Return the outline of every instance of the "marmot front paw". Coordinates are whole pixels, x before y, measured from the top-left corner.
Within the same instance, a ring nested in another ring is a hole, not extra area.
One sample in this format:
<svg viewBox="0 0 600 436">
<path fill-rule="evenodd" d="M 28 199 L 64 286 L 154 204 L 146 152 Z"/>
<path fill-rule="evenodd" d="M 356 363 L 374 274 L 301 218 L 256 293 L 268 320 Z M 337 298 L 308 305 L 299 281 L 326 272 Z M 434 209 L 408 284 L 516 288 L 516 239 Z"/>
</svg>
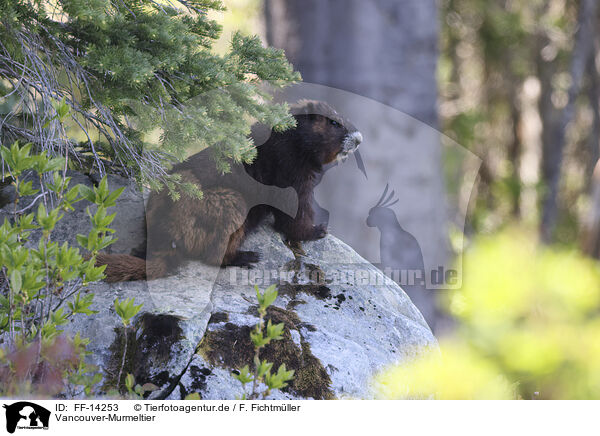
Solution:
<svg viewBox="0 0 600 436">
<path fill-rule="evenodd" d="M 253 268 L 255 263 L 260 262 L 260 255 L 258 252 L 250 251 L 238 251 L 233 259 L 226 263 L 221 265 L 221 267 L 235 266 L 245 268 Z"/>
</svg>

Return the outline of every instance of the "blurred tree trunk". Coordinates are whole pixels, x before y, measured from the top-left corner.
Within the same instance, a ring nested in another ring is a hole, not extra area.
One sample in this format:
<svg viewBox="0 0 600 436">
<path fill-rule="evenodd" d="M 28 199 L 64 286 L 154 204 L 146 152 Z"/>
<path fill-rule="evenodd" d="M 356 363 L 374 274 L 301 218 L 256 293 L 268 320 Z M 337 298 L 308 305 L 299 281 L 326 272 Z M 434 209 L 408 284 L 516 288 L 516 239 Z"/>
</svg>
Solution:
<svg viewBox="0 0 600 436">
<path fill-rule="evenodd" d="M 576 99 L 580 91 L 583 77 L 589 60 L 593 53 L 594 36 L 597 18 L 597 0 L 581 0 L 578 16 L 578 27 L 576 33 L 570 68 L 571 82 L 568 92 L 568 101 L 556 124 L 552 122 L 548 118 L 544 119 L 544 112 L 551 111 L 552 103 L 550 99 L 551 87 L 551 82 L 544 77 L 544 71 L 540 71 L 540 78 L 543 87 L 542 100 L 546 99 L 549 101 L 542 101 L 541 114 L 544 121 L 543 144 L 542 173 L 546 187 L 542 208 L 541 235 L 544 242 L 552 242 L 558 214 L 558 198 L 567 127 L 574 117 Z"/>
<path fill-rule="evenodd" d="M 520 130 L 521 116 L 520 91 L 522 88 L 522 83 L 515 75 L 508 72 L 507 77 L 506 84 L 508 100 L 510 104 L 510 116 L 512 139 L 508 145 L 507 156 L 510 167 L 510 188 L 511 213 L 514 218 L 519 219 L 521 215 L 520 205 L 521 201 L 521 197 L 522 181 L 520 175 L 520 166 L 523 147 Z"/>
<path fill-rule="evenodd" d="M 600 157 L 600 99 L 599 72 L 596 66 L 596 56 L 591 56 L 588 62 L 588 67 L 587 74 L 589 81 L 588 99 L 590 103 L 590 107 L 592 111 L 592 126 L 589 139 L 589 157 L 586 170 L 586 179 L 592 180 L 592 173 L 596 163 Z M 598 46 L 598 35 L 596 35 L 596 46 Z M 598 53 L 598 48 L 594 51 Z"/>
<path fill-rule="evenodd" d="M 265 0 L 266 39 L 270 45 L 284 49 L 288 58 L 301 73 L 304 81 L 340 88 L 374 99 L 411 115 L 432 126 L 437 126 L 437 88 L 435 73 L 438 53 L 437 48 L 438 29 L 436 1 L 432 0 L 416 0 L 400 2 L 393 0 L 376 0 L 367 2 L 358 0 Z"/>
<path fill-rule="evenodd" d="M 302 75 L 303 81 L 342 89 L 381 102 L 415 118 L 434 129 L 438 126 L 436 68 L 438 53 L 438 27 L 437 6 L 435 0 L 416 0 L 399 2 L 395 0 L 360 1 L 356 0 L 265 0 L 265 20 L 267 41 L 270 45 L 284 49 L 289 60 Z M 372 132 L 363 132 L 365 143 L 362 151 L 366 166 L 377 170 L 368 173 L 369 181 L 377 180 L 382 190 L 388 181 L 401 199 L 404 193 L 410 193 L 414 201 L 403 201 L 396 214 L 401 225 L 421 226 L 423 237 L 417 238 L 425 258 L 425 264 L 445 265 L 448 253 L 443 173 L 441 169 L 441 144 L 437 134 L 434 147 L 423 147 L 415 151 L 423 156 L 412 156 L 407 164 L 405 150 L 391 143 L 381 150 L 368 149 L 370 138 L 384 136 L 384 128 L 391 132 L 400 127 L 389 120 L 375 120 Z M 355 205 L 349 204 L 348 198 L 368 198 L 374 192 L 366 192 L 364 180 L 348 178 L 335 181 L 345 195 L 330 195 L 329 204 L 338 202 L 346 215 L 366 218 L 369 208 L 359 202 Z M 440 315 L 435 306 L 435 292 L 422 289 L 417 292 L 408 292 L 433 329 Z M 386 246 L 395 247 L 393 252 L 380 254 L 382 260 L 410 256 L 398 251 L 398 244 L 389 242 Z M 438 256 L 433 262 L 428 254 L 433 252 Z M 420 167 L 413 162 L 423 162 Z M 373 245 L 372 240 L 363 243 Z"/>
<path fill-rule="evenodd" d="M 583 225 L 583 228 L 581 240 L 581 247 L 583 252 L 588 255 L 596 258 L 600 258 L 600 160 L 596 165 L 592 179 L 590 200 L 591 200 L 590 210 Z"/>
<path fill-rule="evenodd" d="M 590 82 L 589 93 L 590 106 L 592 110 L 593 116 L 592 127 L 589 140 L 590 155 L 589 164 L 593 169 L 590 186 L 590 210 L 583 223 L 581 235 L 580 245 L 583 252 L 595 258 L 600 258 L 600 163 L 599 159 L 600 153 L 600 89 L 598 82 L 598 71 L 596 67 L 594 56 L 592 56 L 588 63 L 588 77 Z"/>
</svg>

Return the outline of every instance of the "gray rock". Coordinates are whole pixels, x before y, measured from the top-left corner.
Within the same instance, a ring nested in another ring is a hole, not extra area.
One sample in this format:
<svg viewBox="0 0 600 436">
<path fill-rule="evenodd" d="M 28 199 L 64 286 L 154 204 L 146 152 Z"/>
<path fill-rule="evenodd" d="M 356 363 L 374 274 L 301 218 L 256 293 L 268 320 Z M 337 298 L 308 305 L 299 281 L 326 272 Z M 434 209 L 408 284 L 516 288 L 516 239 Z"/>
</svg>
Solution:
<svg viewBox="0 0 600 436">
<path fill-rule="evenodd" d="M 285 322 L 284 340 L 268 345 L 264 357 L 275 363 L 274 368 L 283 363 L 296 370 L 295 379 L 287 390 L 269 398 L 372 398 L 370 380 L 374 373 L 385 366 L 411 358 L 425 347 L 436 346 L 436 341 L 421 315 L 398 285 L 360 257 L 347 245 L 331 236 L 315 242 L 304 243 L 304 254 L 294 254 L 269 227 L 266 223 L 245 242 L 246 249 L 259 248 L 266 259 L 257 266 L 256 271 L 280 270 L 280 277 L 261 280 L 260 289 L 272 283 L 279 283 L 279 296 L 268 316 L 275 322 Z M 231 377 L 231 370 L 252 362 L 249 331 L 257 322 L 256 301 L 252 287 L 241 282 L 241 270 L 229 269 L 219 275 L 211 293 L 212 313 L 202 342 L 188 369 L 169 398 L 183 398 L 187 393 L 199 391 L 205 399 L 234 398 L 242 393 L 241 384 Z M 357 282 L 357 273 L 370 277 L 371 284 Z"/>
<path fill-rule="evenodd" d="M 251 270 L 233 267 L 221 269 L 193 261 L 181 266 L 176 275 L 146 282 L 94 283 L 88 289 L 95 294 L 92 309 L 99 312 L 92 316 L 76 316 L 64 329 L 90 339 L 88 360 L 101 368 L 105 375 L 100 394 L 111 390 L 120 374 L 134 373 L 137 383 L 152 383 L 160 388 L 149 397 L 178 399 L 196 391 L 205 399 L 235 399 L 243 394 L 241 384 L 232 377 L 232 371 L 252 362 L 253 354 L 249 333 L 258 321 L 255 282 L 262 291 L 272 283 L 278 284 L 279 296 L 266 316 L 275 323 L 285 323 L 284 338 L 267 345 L 260 356 L 274 363 L 274 369 L 283 363 L 296 372 L 293 382 L 282 391 L 273 392 L 268 398 L 372 398 L 371 377 L 385 366 L 404 361 L 428 347 L 437 347 L 436 341 L 422 316 L 399 286 L 334 236 L 296 246 L 286 245 L 267 221 L 245 240 L 243 249 L 260 251 L 263 259 Z M 143 197 L 128 186 L 118 204 L 115 225 L 120 243 L 113 247 L 113 252 L 127 252 L 140 243 L 144 236 Z M 85 205 L 81 204 L 74 215 L 65 220 L 65 231 L 56 235 L 72 243 L 76 232 L 87 233 L 89 225 L 85 215 Z M 126 330 L 112 307 L 116 297 L 120 300 L 131 298 L 144 306 Z M 112 177 L 109 186 L 113 189 L 126 182 Z M 81 176 L 81 183 L 91 183 L 88 178 Z"/>
<path fill-rule="evenodd" d="M 113 175 L 108 175 L 108 186 L 111 191 L 124 187 L 118 203 L 118 212 L 111 227 L 117 230 L 117 241 L 106 249 L 108 253 L 128 253 L 131 249 L 140 245 L 145 239 L 145 224 L 144 220 L 145 210 L 143 196 L 136 187 L 125 178 Z M 62 242 L 66 241 L 73 246 L 78 246 L 76 235 L 81 234 L 87 235 L 91 227 L 86 210 L 90 206 L 91 213 L 95 213 L 95 205 L 85 200 L 73 204 L 74 210 L 67 214 L 57 225 L 53 233 L 53 239 Z M 0 218 L 0 222 L 13 211 L 14 191 L 13 186 L 6 186 L 0 189 Z M 67 175 L 72 178 L 69 187 L 81 184 L 91 187 L 100 182 L 97 177 L 89 176 L 73 171 L 68 171 Z M 31 180 L 34 188 L 39 190 L 39 183 L 36 173 L 30 173 L 26 180 Z M 29 207 L 33 197 L 23 199 L 19 205 L 19 209 Z M 32 240 L 37 240 L 39 234 L 33 231 Z M 36 203 L 30 210 L 34 210 L 38 207 Z"/>
</svg>

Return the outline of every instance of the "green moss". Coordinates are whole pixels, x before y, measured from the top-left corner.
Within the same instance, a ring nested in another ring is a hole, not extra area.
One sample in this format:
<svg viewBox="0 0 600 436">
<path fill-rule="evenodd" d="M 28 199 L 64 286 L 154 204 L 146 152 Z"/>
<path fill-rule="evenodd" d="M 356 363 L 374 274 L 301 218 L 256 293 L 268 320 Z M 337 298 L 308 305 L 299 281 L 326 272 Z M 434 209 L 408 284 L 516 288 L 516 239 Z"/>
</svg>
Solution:
<svg viewBox="0 0 600 436">
<path fill-rule="evenodd" d="M 319 360 L 311 353 L 309 343 L 302 341 L 303 354 L 305 357 L 305 364 L 295 372 L 295 376 L 293 384 L 294 388 L 297 392 L 301 392 L 303 396 L 318 399 L 334 399 L 333 393 L 329 387 L 331 383 L 329 375 Z M 324 385 L 328 389 L 323 389 Z"/>
<path fill-rule="evenodd" d="M 208 362 L 212 365 L 231 369 L 240 368 L 246 364 L 252 362 L 254 351 L 249 338 L 251 327 L 247 326 L 240 326 L 230 323 L 226 323 L 224 327 L 213 330 L 208 329 L 199 345 L 197 352 Z"/>
<path fill-rule="evenodd" d="M 295 371 L 294 380 L 283 391 L 292 393 L 298 396 L 320 399 L 333 399 L 333 393 L 330 388 L 331 382 L 330 378 L 322 364 L 311 352 L 310 346 L 300 333 L 300 329 L 303 325 L 297 314 L 291 311 L 271 306 L 267 312 L 266 320 L 271 320 L 274 324 L 283 323 L 285 327 L 282 340 L 274 341 L 261 350 L 260 358 L 273 362 L 274 370 L 285 362 L 287 368 Z M 230 369 L 238 369 L 246 365 L 253 367 L 254 348 L 250 340 L 251 326 L 238 326 L 231 323 L 227 323 L 222 327 L 207 331 L 198 349 L 199 354 L 212 365 Z M 300 344 L 295 343 L 291 334 L 291 330 L 296 330 L 300 337 Z"/>
</svg>

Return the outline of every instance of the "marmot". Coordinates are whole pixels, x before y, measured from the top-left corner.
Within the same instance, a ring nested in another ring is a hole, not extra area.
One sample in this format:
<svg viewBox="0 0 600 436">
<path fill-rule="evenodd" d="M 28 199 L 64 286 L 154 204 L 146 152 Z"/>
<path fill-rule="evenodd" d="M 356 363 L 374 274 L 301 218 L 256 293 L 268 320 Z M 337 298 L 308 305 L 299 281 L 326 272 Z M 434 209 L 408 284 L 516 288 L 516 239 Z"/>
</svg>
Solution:
<svg viewBox="0 0 600 436">
<path fill-rule="evenodd" d="M 324 102 L 303 100 L 290 107 L 297 126 L 284 132 L 272 132 L 263 144 L 260 137 L 270 133 L 262 125 L 253 125 L 251 135 L 257 147 L 257 155 L 253 163 L 233 165 L 231 173 L 221 174 L 217 171 L 209 149 L 204 150 L 175 166 L 172 171 L 181 175 L 183 181 L 196 183 L 202 190 L 204 196 L 200 199 L 183 196 L 174 202 L 165 191 L 151 194 L 147 206 L 146 218 L 148 231 L 147 248 L 133 255 L 119 254 L 98 254 L 97 265 L 107 264 L 105 281 L 110 282 L 156 278 L 168 275 L 185 259 L 196 259 L 212 265 L 231 266 L 249 266 L 260 259 L 258 253 L 238 250 L 247 235 L 267 214 L 274 214 L 274 228 L 291 241 L 303 241 L 319 239 L 326 235 L 326 225 L 314 225 L 313 190 L 326 164 L 345 157 L 356 149 L 362 140 L 362 136 L 354 126 Z M 284 196 L 282 188 L 290 188 Z"/>
</svg>

